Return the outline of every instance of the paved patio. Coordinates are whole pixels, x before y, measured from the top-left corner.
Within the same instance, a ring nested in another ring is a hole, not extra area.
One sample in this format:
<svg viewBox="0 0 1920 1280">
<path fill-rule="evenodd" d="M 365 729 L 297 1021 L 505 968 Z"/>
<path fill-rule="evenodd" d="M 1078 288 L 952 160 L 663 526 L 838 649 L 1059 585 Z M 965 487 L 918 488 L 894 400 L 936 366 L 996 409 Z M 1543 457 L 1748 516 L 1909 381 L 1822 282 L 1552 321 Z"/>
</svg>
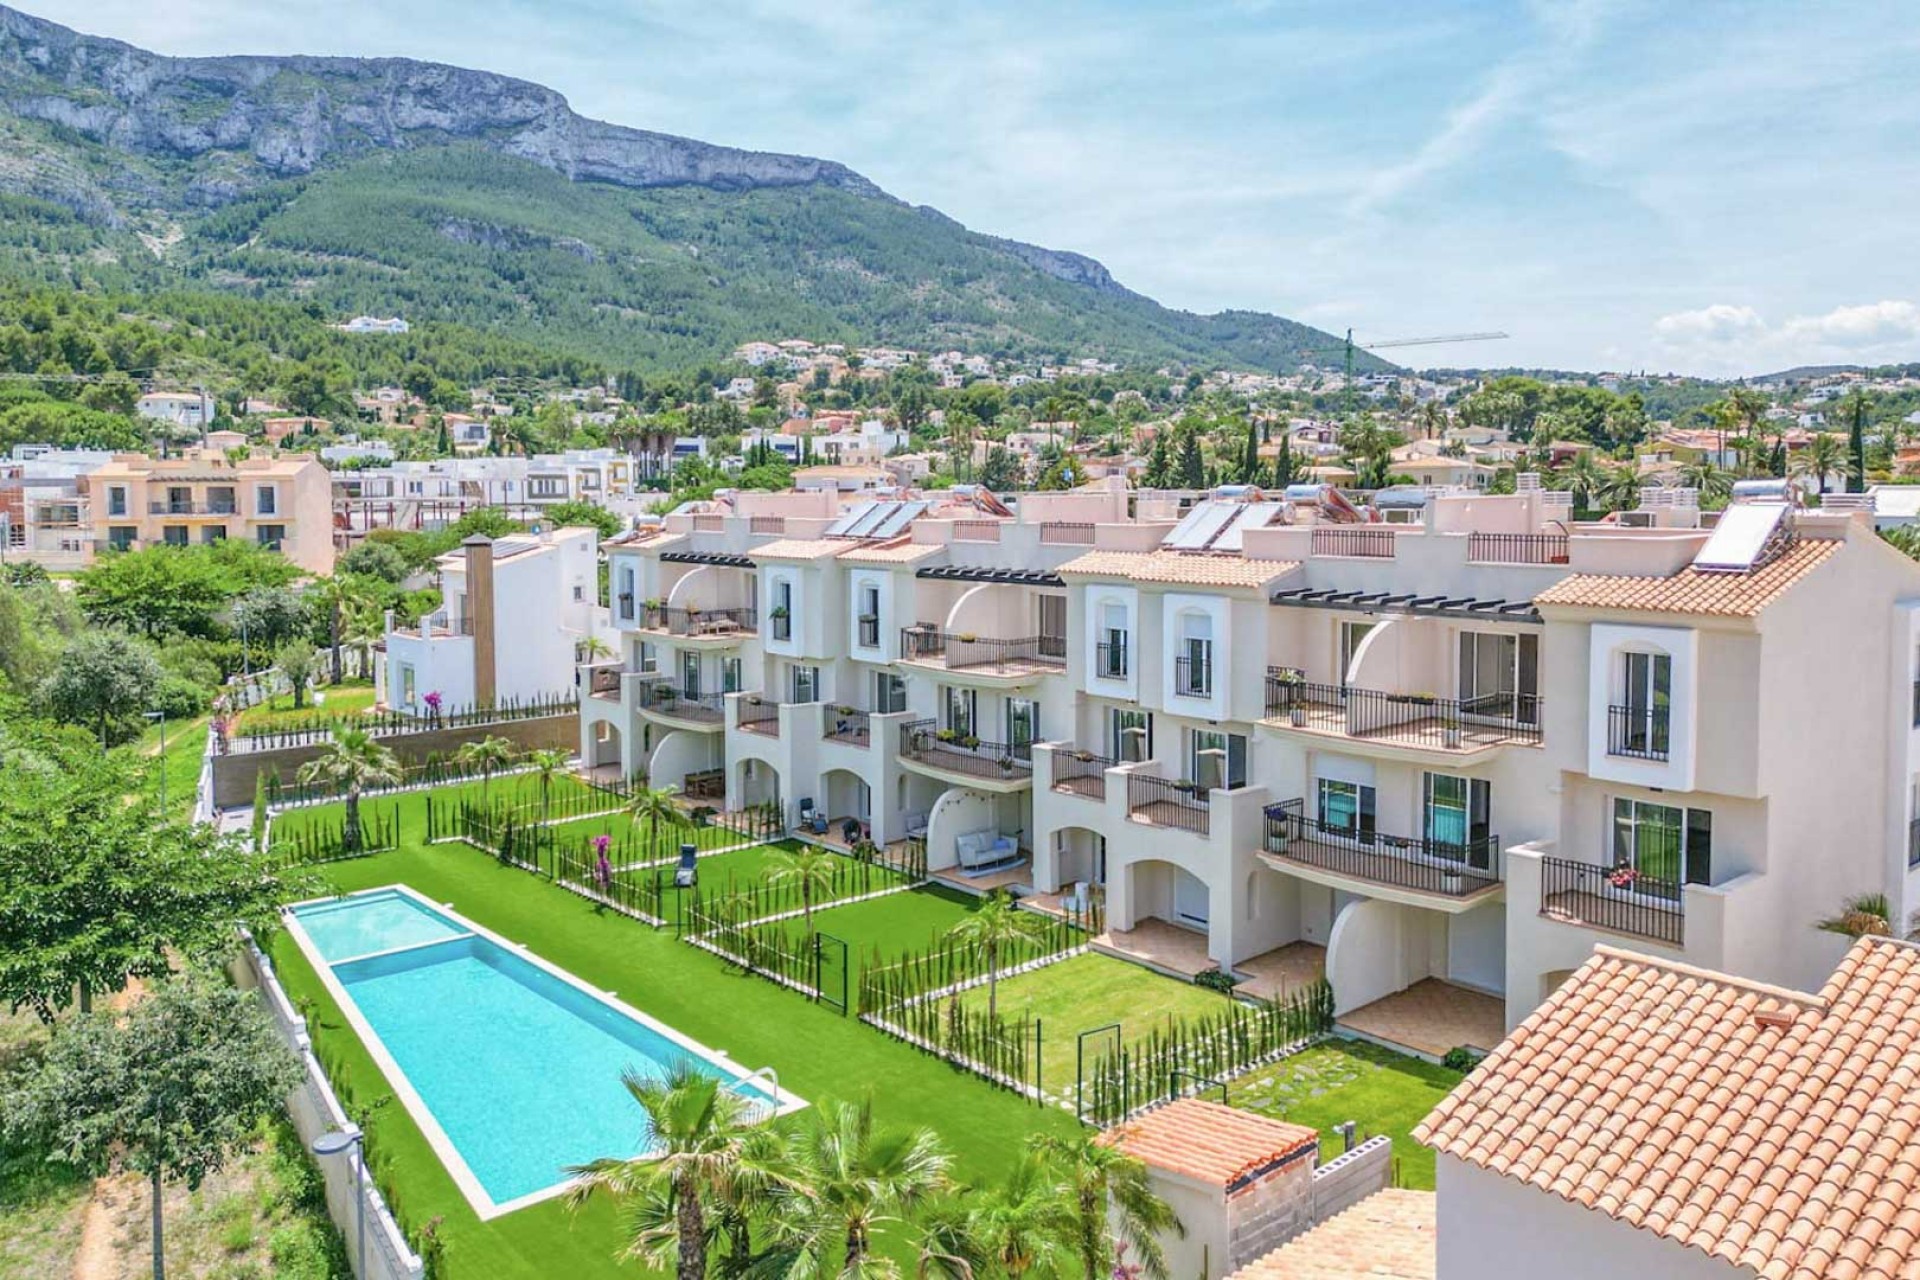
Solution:
<svg viewBox="0 0 1920 1280">
<path fill-rule="evenodd" d="M 929 873 L 931 878 L 937 882 L 970 894 L 985 896 L 1002 889 L 1013 890 L 1031 883 L 1031 859 L 1023 857 L 1020 862 L 990 871 L 968 875 L 956 866 Z"/>
<path fill-rule="evenodd" d="M 1295 942 L 1245 960 L 1233 967 L 1244 979 L 1235 991 L 1262 998 L 1281 998 L 1324 977 L 1325 952 L 1323 947 L 1313 943 Z"/>
<path fill-rule="evenodd" d="M 1208 940 L 1205 934 L 1182 928 L 1156 918 L 1144 918 L 1132 930 L 1111 930 L 1094 938 L 1090 945 L 1093 950 L 1138 963 L 1171 975 L 1190 979 L 1201 972 L 1216 967 L 1207 952 Z"/>
<path fill-rule="evenodd" d="M 1338 1019 L 1338 1026 L 1437 1059 L 1455 1047 L 1464 1046 L 1487 1052 L 1499 1044 L 1505 1033 L 1504 1003 L 1496 997 L 1428 978 L 1404 990 L 1347 1013 Z"/>
</svg>

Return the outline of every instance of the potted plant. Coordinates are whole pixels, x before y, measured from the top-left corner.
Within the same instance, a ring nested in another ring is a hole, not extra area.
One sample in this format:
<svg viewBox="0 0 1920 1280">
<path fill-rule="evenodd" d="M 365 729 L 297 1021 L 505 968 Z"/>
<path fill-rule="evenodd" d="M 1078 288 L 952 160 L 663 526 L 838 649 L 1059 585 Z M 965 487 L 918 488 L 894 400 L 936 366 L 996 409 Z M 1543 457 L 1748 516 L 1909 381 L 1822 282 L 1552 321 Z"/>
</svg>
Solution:
<svg viewBox="0 0 1920 1280">
<path fill-rule="evenodd" d="M 1461 871 L 1456 867 L 1449 865 L 1442 870 L 1442 886 L 1444 891 L 1450 893 L 1458 893 L 1462 886 L 1463 880 Z"/>
<path fill-rule="evenodd" d="M 769 617 L 775 620 L 785 620 L 790 617 L 789 609 L 785 606 L 775 606 L 770 612 Z"/>
<path fill-rule="evenodd" d="M 1458 749 L 1462 742 L 1462 727 L 1456 720 L 1444 725 L 1442 730 L 1443 744 L 1448 749 Z"/>
<path fill-rule="evenodd" d="M 964 643 L 971 643 L 976 642 L 978 638 L 975 633 L 959 633 L 952 638 Z"/>
<path fill-rule="evenodd" d="M 937 731 L 936 737 L 941 742 L 947 744 L 955 743 L 959 740 L 959 736 L 957 732 L 950 728 L 944 728 Z"/>
<path fill-rule="evenodd" d="M 1010 776 L 1014 769 L 1015 762 L 1010 755 L 1005 755 L 1000 758 L 999 763 L 1003 776 Z"/>
<path fill-rule="evenodd" d="M 1607 874 L 1607 881 L 1611 887 L 1621 890 L 1632 890 L 1640 877 L 1639 871 L 1629 864 L 1622 862 L 1614 866 Z"/>
<path fill-rule="evenodd" d="M 1094 758 L 1093 753 L 1085 750 L 1076 750 L 1073 754 L 1073 759 L 1078 762 L 1084 764 L 1091 763 Z"/>
<path fill-rule="evenodd" d="M 980 739 L 975 735 L 969 734 L 961 739 L 961 745 L 969 751 L 976 750 L 980 743 Z"/>
</svg>

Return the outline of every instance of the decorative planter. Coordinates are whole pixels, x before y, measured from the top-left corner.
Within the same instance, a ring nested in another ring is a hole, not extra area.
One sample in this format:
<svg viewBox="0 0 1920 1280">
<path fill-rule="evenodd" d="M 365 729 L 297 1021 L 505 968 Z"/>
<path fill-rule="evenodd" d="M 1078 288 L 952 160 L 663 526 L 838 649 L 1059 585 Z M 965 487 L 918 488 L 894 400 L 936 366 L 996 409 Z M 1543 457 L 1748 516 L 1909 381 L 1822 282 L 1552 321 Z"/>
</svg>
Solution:
<svg viewBox="0 0 1920 1280">
<path fill-rule="evenodd" d="M 1291 709 L 1289 713 L 1290 724 L 1294 727 L 1305 727 L 1307 719 L 1306 708 L 1297 706 Z"/>
</svg>

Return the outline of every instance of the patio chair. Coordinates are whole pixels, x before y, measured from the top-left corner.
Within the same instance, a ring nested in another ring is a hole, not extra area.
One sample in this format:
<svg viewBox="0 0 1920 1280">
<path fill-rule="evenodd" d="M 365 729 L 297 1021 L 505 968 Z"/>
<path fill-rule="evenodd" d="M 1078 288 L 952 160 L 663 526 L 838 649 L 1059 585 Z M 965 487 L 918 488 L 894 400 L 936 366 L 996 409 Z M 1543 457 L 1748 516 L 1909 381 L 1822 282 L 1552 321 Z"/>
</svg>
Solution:
<svg viewBox="0 0 1920 1280">
<path fill-rule="evenodd" d="M 674 872 L 674 884 L 676 888 L 690 888 L 696 885 L 698 876 L 697 861 L 697 846 L 692 843 L 683 843 L 680 847 L 679 860 Z"/>
</svg>

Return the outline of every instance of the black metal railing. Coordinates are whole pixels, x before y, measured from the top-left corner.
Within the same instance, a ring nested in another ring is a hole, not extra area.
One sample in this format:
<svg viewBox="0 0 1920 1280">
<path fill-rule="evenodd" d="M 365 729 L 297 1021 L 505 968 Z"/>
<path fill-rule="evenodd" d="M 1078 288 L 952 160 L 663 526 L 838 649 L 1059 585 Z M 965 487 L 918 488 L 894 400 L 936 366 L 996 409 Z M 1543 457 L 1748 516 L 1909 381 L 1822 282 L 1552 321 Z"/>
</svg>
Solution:
<svg viewBox="0 0 1920 1280">
<path fill-rule="evenodd" d="M 724 695 L 691 693 L 664 680 L 657 680 L 642 684 L 641 707 L 656 714 L 680 720 L 701 723 L 719 723 L 724 717 Z M 777 707 L 774 719 L 777 726 Z"/>
<path fill-rule="evenodd" d="M 1208 790 L 1197 783 L 1134 773 L 1128 775 L 1128 804 L 1130 817 L 1158 826 L 1174 827 L 1205 835 L 1210 831 L 1210 796 Z"/>
<path fill-rule="evenodd" d="M 1568 859 L 1542 857 L 1540 914 L 1553 919 L 1678 945 L 1684 940 L 1684 906 L 1679 882 L 1650 877 L 1626 868 L 1613 868 Z"/>
<path fill-rule="evenodd" d="M 1314 529 L 1311 536 L 1310 549 L 1312 555 L 1369 558 L 1394 558 L 1396 554 L 1396 535 L 1390 528 L 1376 527 L 1332 527 Z"/>
<path fill-rule="evenodd" d="M 754 632 L 757 620 L 756 610 L 750 607 L 704 608 L 647 605 L 643 611 L 641 625 L 643 629 L 663 631 L 671 635 L 688 637 L 719 636 Z"/>
<path fill-rule="evenodd" d="M 1096 676 L 1109 679 L 1125 679 L 1129 670 L 1129 655 L 1127 642 L 1122 640 L 1117 642 L 1104 642 L 1096 645 Z"/>
<path fill-rule="evenodd" d="M 1058 748 L 1051 754 L 1052 768 L 1050 784 L 1056 790 L 1067 791 L 1091 799 L 1104 800 L 1106 792 L 1105 771 L 1119 763 L 1113 758 L 1068 748 Z"/>
<path fill-rule="evenodd" d="M 863 746 L 870 743 L 870 715 L 868 711 L 845 705 L 832 705 L 827 707 L 823 725 L 823 736 L 829 740 Z"/>
<path fill-rule="evenodd" d="M 742 730 L 778 737 L 780 732 L 779 719 L 779 702 L 758 697 L 740 698 L 736 725 Z"/>
<path fill-rule="evenodd" d="M 1665 707 L 1639 707 L 1610 705 L 1608 709 L 1608 755 L 1663 762 L 1669 758 L 1670 740 L 1670 710 Z"/>
<path fill-rule="evenodd" d="M 988 667 L 1003 670 L 1016 665 L 1060 665 L 1065 662 L 1065 637 L 1037 636 L 1010 639 L 983 637 L 969 633 L 946 633 L 934 628 L 908 627 L 901 631 L 901 658 L 908 661 L 941 659 L 948 670 Z"/>
<path fill-rule="evenodd" d="M 1175 681 L 1174 690 L 1177 696 L 1201 698 L 1211 698 L 1213 691 L 1213 665 L 1210 655 L 1202 658 L 1182 657 L 1175 659 Z"/>
<path fill-rule="evenodd" d="M 877 616 L 863 616 L 858 619 L 858 643 L 863 647 L 874 648 L 879 646 L 879 620 Z"/>
<path fill-rule="evenodd" d="M 1569 539 L 1567 534 L 1476 533 L 1469 534 L 1468 560 L 1473 562 L 1511 564 L 1545 565 L 1566 564 L 1569 559 Z"/>
<path fill-rule="evenodd" d="M 445 614 L 432 614 L 416 622 L 395 624 L 395 634 L 414 635 L 424 638 L 432 638 L 442 636 L 471 636 L 475 634 L 474 620 L 470 617 L 452 618 Z"/>
<path fill-rule="evenodd" d="M 955 731 L 938 729 L 933 719 L 922 719 L 901 725 L 900 752 L 902 757 L 935 768 L 976 777 L 1015 780 L 1031 778 L 1031 743 L 1007 743 L 985 740 Z"/>
<path fill-rule="evenodd" d="M 1500 840 L 1493 833 L 1461 842 L 1393 835 L 1355 827 L 1329 825 L 1302 813 L 1302 801 L 1295 799 L 1265 808 L 1265 849 L 1273 855 L 1301 865 L 1393 887 L 1458 897 L 1477 893 L 1498 882 Z"/>
<path fill-rule="evenodd" d="M 150 514 L 161 516 L 198 516 L 202 515 L 233 516 L 240 514 L 237 503 L 227 502 L 160 501 L 149 503 Z"/>
<path fill-rule="evenodd" d="M 1453 750 L 1500 744 L 1539 745 L 1542 740 L 1542 699 L 1534 694 L 1494 693 L 1463 699 L 1445 699 L 1421 693 L 1394 693 L 1305 681 L 1293 668 L 1269 668 L 1266 683 L 1266 712 L 1269 717 L 1286 717 L 1296 725 L 1356 738 L 1375 739 L 1432 749 Z"/>
<path fill-rule="evenodd" d="M 618 618 L 622 621 L 635 621 L 637 616 L 635 595 L 631 592 L 621 592 L 616 597 Z"/>
</svg>

